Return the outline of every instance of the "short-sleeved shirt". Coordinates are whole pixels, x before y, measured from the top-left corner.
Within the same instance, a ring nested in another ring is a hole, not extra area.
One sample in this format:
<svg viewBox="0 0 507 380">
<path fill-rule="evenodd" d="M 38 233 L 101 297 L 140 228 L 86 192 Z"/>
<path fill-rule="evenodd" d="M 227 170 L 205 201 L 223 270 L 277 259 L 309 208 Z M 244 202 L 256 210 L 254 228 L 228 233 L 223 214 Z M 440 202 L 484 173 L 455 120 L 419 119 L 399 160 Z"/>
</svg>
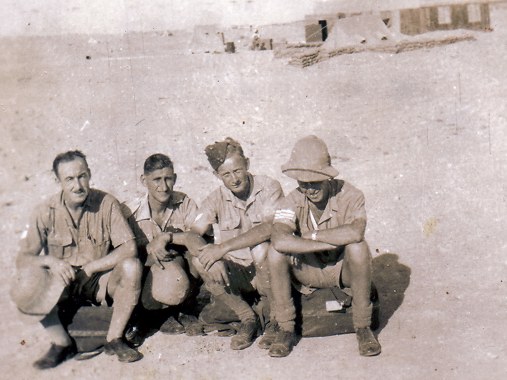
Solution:
<svg viewBox="0 0 507 380">
<path fill-rule="evenodd" d="M 91 189 L 84 204 L 82 215 L 77 226 L 75 224 L 64 202 L 62 193 L 56 194 L 43 204 L 36 208 L 29 225 L 26 235 L 21 241 L 21 251 L 27 251 L 42 250 L 44 254 L 53 256 L 63 260 L 74 266 L 80 266 L 105 256 L 113 249 L 128 241 L 134 239 L 133 233 L 121 211 L 119 202 L 111 195 L 97 189 Z"/>
<path fill-rule="evenodd" d="M 138 247 L 144 247 L 157 236 L 174 228 L 184 231 L 188 231 L 197 214 L 197 204 L 185 194 L 181 192 L 174 191 L 171 195 L 167 206 L 165 212 L 163 225 L 158 225 L 152 218 L 147 195 L 122 205 L 124 214 L 128 221 L 135 235 Z"/>
<path fill-rule="evenodd" d="M 301 234 L 311 231 L 328 229 L 338 227 L 349 224 L 358 219 L 362 219 L 366 221 L 365 200 L 362 192 L 350 184 L 342 180 L 331 180 L 331 188 L 328 202 L 324 211 L 318 221 L 311 215 L 309 200 L 302 191 L 298 188 L 292 191 L 283 201 L 280 208 L 275 212 L 274 223 L 282 223 L 288 225 L 295 232 Z M 328 261 L 330 252 L 320 254 L 324 257 L 325 256 Z"/>
<path fill-rule="evenodd" d="M 204 201 L 199 209 L 197 221 L 201 222 L 203 220 L 210 224 L 216 225 L 215 231 L 215 243 L 221 243 L 236 237 L 256 226 L 264 222 L 272 222 L 275 211 L 278 208 L 280 200 L 283 199 L 283 192 L 279 182 L 267 176 L 261 175 L 250 175 L 250 180 L 253 185 L 253 189 L 247 200 L 243 201 L 235 196 L 232 192 L 224 186 L 221 186 L 210 194 Z M 252 261 L 251 253 L 249 248 L 229 252 L 229 255 L 245 262 L 245 264 Z"/>
</svg>

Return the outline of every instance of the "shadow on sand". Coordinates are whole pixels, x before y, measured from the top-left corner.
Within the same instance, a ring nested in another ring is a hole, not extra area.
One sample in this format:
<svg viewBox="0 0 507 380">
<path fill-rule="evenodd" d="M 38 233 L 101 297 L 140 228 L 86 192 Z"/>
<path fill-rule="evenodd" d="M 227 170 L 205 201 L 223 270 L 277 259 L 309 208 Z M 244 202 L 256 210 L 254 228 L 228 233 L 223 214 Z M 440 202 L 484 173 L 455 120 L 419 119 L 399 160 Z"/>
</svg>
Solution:
<svg viewBox="0 0 507 380">
<path fill-rule="evenodd" d="M 389 320 L 395 312 L 401 305 L 403 301 L 405 292 L 408 287 L 410 282 L 411 270 L 408 266 L 402 264 L 398 261 L 399 255 L 392 253 L 387 253 L 379 256 L 373 259 L 373 279 L 378 291 L 380 303 L 380 315 L 379 326 L 376 333 L 379 333 L 386 326 Z"/>
</svg>

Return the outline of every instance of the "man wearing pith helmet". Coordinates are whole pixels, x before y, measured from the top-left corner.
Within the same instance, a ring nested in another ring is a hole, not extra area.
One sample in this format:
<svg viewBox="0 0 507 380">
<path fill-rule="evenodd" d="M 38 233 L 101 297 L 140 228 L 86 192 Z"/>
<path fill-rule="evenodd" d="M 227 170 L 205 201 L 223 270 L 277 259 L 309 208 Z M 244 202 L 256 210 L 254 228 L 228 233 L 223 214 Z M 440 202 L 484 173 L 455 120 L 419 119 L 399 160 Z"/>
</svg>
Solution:
<svg viewBox="0 0 507 380">
<path fill-rule="evenodd" d="M 353 299 L 352 303 L 353 323 L 358 341 L 359 353 L 364 356 L 374 356 L 380 353 L 381 347 L 370 328 L 372 311 L 370 299 L 371 275 L 371 255 L 364 237 L 366 222 L 365 202 L 363 193 L 345 181 L 335 178 L 339 173 L 332 165 L 326 144 L 318 137 L 311 135 L 297 141 L 288 162 L 282 166 L 282 173 L 298 181 L 298 187 L 289 194 L 275 214 L 273 232 L 271 237 L 272 245 L 268 255 L 274 312 L 279 328 L 277 335 L 269 350 L 269 355 L 273 357 L 283 357 L 289 355 L 294 345 L 295 306 L 291 294 L 291 281 L 304 294 L 316 289 L 338 286 L 351 289 Z"/>
</svg>

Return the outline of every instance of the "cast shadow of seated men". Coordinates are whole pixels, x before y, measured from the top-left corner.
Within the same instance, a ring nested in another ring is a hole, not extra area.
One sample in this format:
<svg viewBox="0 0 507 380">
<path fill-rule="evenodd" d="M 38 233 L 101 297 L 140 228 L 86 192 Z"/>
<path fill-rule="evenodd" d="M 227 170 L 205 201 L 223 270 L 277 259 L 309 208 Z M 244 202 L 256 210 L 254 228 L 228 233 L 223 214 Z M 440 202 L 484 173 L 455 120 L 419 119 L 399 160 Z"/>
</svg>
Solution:
<svg viewBox="0 0 507 380">
<path fill-rule="evenodd" d="M 292 294 L 297 312 L 296 321 L 296 331 L 299 336 L 307 337 L 326 336 L 350 333 L 354 332 L 352 317 L 352 298 L 348 289 L 341 289 L 337 287 L 318 289 L 306 295 L 294 290 Z M 389 320 L 402 303 L 404 298 L 404 293 L 409 284 L 411 272 L 410 268 L 398 262 L 398 255 L 389 253 L 376 257 L 373 261 L 373 279 L 371 288 L 370 299 L 373 305 L 371 329 L 378 335 L 387 324 Z"/>
<path fill-rule="evenodd" d="M 389 320 L 401 305 L 404 299 L 404 294 L 410 283 L 411 269 L 407 266 L 399 262 L 399 255 L 392 253 L 385 253 L 373 259 L 373 280 L 378 290 L 380 308 L 379 325 L 377 329 L 377 334 L 387 326 Z"/>
</svg>

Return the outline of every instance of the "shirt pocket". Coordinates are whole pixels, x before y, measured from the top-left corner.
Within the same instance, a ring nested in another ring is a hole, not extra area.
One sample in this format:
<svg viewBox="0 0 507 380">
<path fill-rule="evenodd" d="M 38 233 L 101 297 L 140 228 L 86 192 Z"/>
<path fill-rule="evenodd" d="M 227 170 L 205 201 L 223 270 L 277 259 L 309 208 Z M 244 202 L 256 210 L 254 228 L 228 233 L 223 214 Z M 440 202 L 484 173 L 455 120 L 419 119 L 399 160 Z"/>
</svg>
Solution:
<svg viewBox="0 0 507 380">
<path fill-rule="evenodd" d="M 227 218 L 223 218 L 218 224 L 213 224 L 214 236 L 214 240 L 215 244 L 221 243 L 231 239 L 237 236 L 241 233 L 240 229 L 240 225 L 241 221 L 239 216 L 231 215 Z"/>
<path fill-rule="evenodd" d="M 71 250 L 66 248 L 66 247 L 70 248 L 71 245 L 73 245 L 73 240 L 71 235 L 64 234 L 62 235 L 56 234 L 52 234 L 48 236 L 47 242 L 48 246 L 48 254 L 57 258 L 62 259 L 68 257 L 72 254 Z"/>
<path fill-rule="evenodd" d="M 107 255 L 110 245 L 110 241 L 106 239 L 102 238 L 96 239 L 90 236 L 86 241 L 85 250 L 85 254 L 90 260 L 95 260 Z"/>
<path fill-rule="evenodd" d="M 227 218 L 223 218 L 218 224 L 220 231 L 226 231 L 239 230 L 240 226 L 241 220 L 239 215 L 229 215 Z"/>
<path fill-rule="evenodd" d="M 253 212 L 247 214 L 248 219 L 250 220 L 253 226 L 255 226 L 261 224 L 263 221 L 263 215 L 259 212 Z"/>
</svg>

